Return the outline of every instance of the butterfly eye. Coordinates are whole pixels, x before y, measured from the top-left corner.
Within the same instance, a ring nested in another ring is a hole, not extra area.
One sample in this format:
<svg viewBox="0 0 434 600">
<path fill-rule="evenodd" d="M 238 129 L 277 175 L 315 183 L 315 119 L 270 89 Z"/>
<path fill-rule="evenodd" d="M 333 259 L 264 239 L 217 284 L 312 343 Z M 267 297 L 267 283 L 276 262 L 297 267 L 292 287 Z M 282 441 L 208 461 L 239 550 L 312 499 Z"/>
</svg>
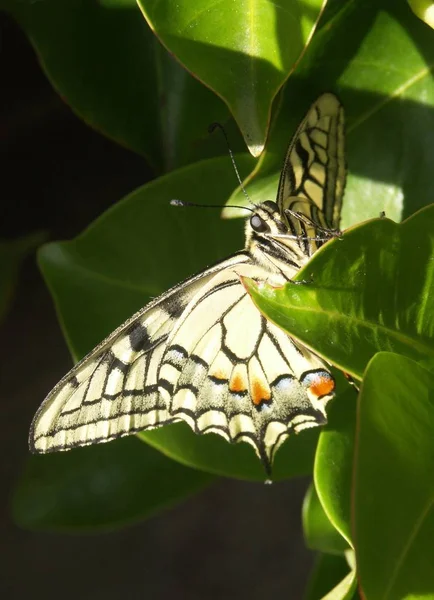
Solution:
<svg viewBox="0 0 434 600">
<path fill-rule="evenodd" d="M 259 215 L 255 214 L 250 218 L 250 224 L 253 230 L 257 232 L 265 233 L 270 231 L 270 229 L 268 225 Z"/>
</svg>

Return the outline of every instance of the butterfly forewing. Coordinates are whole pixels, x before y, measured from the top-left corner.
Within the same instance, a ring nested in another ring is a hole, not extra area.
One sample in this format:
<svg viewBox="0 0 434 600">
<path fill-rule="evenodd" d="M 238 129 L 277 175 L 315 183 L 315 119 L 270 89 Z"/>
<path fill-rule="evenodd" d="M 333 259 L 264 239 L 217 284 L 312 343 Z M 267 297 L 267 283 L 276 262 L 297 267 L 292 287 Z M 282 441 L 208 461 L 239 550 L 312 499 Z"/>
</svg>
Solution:
<svg viewBox="0 0 434 600">
<path fill-rule="evenodd" d="M 49 394 L 34 417 L 30 433 L 30 449 L 36 452 L 50 452 L 110 440 L 120 436 L 166 424 L 175 421 L 158 391 L 158 372 L 169 334 L 175 323 L 191 300 L 213 276 L 216 271 L 224 270 L 230 265 L 245 260 L 244 254 L 238 254 L 195 277 L 177 286 L 140 311 L 113 333 L 93 351 L 75 366 L 72 370 Z"/>
<path fill-rule="evenodd" d="M 337 229 L 339 225 L 343 193 L 345 188 L 346 172 L 344 142 L 344 118 L 343 109 L 337 97 L 326 92 L 315 102 L 300 125 L 287 151 L 280 179 L 277 197 L 277 202 L 282 213 L 288 209 L 306 216 L 314 226 L 303 226 L 299 219 L 286 215 L 296 234 L 313 237 L 322 236 L 316 225 L 323 229 Z"/>
</svg>

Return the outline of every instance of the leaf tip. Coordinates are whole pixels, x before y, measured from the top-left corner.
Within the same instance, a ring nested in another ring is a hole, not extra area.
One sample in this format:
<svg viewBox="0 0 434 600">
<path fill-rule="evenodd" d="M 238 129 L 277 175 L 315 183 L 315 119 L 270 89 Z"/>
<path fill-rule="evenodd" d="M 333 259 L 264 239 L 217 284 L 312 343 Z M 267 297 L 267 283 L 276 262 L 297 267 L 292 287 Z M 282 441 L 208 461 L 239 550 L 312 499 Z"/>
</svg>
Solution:
<svg viewBox="0 0 434 600">
<path fill-rule="evenodd" d="M 431 0 L 408 0 L 408 2 L 415 15 L 425 22 L 428 25 L 432 28 L 434 28 L 434 2 Z"/>
</svg>

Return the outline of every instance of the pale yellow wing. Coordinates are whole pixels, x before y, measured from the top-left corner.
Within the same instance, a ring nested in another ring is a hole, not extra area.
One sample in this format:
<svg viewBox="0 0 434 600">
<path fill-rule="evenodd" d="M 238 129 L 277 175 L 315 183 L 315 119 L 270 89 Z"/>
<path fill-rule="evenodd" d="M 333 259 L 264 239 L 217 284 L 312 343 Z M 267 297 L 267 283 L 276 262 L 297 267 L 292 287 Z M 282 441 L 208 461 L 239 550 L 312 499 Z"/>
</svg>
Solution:
<svg viewBox="0 0 434 600">
<path fill-rule="evenodd" d="M 223 271 L 234 264 L 247 260 L 246 254 L 240 253 L 175 287 L 152 302 L 127 321 L 73 368 L 55 387 L 46 398 L 34 417 L 30 430 L 29 443 L 31 451 L 41 453 L 68 449 L 93 443 L 108 441 L 121 436 L 173 422 L 177 417 L 169 413 L 166 402 L 161 396 L 158 389 L 158 372 L 169 334 L 187 306 L 195 296 L 214 276 L 216 272 Z"/>
<path fill-rule="evenodd" d="M 325 406 L 334 392 L 334 381 L 323 362 L 264 318 L 255 307 L 241 283 L 240 276 L 252 277 L 258 281 L 267 280 L 269 273 L 255 264 L 247 253 L 239 253 L 202 274 L 174 288 L 136 314 L 76 366 L 50 393 L 35 416 L 30 433 L 30 446 L 33 451 L 43 453 L 96 443 L 182 420 L 188 423 L 196 433 L 216 432 L 231 442 L 245 440 L 253 446 L 269 473 L 276 449 L 291 432 L 322 424 L 326 421 Z"/>
<path fill-rule="evenodd" d="M 314 102 L 290 143 L 285 159 L 280 179 L 277 197 L 277 202 L 282 214 L 286 214 L 292 233 L 299 236 L 320 237 L 323 229 L 338 229 L 346 177 L 346 171 L 344 129 L 344 113 L 340 101 L 332 93 L 325 93 Z M 305 222 L 291 215 L 288 211 L 301 214 L 307 218 Z"/>
<path fill-rule="evenodd" d="M 163 356 L 159 379 L 160 390 L 170 414 L 185 421 L 198 433 L 216 432 L 232 443 L 242 440 L 251 443 L 269 473 L 275 451 L 291 432 L 326 423 L 325 405 L 332 396 L 335 386 L 333 378 L 321 360 L 289 337 L 261 315 L 240 283 L 240 276 L 248 276 L 260 281 L 267 278 L 267 272 L 252 263 L 244 263 L 216 275 L 191 302 L 168 338 Z"/>
</svg>

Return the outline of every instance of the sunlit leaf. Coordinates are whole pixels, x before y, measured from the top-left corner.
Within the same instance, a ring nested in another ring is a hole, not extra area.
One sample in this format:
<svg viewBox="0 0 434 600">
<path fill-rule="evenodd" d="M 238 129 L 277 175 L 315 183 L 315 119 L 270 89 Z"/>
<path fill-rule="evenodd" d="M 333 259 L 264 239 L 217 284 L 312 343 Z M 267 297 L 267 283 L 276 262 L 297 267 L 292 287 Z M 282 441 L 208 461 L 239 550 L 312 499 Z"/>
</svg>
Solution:
<svg viewBox="0 0 434 600">
<path fill-rule="evenodd" d="M 271 320 L 339 368 L 360 379 L 367 364 L 376 352 L 384 350 L 396 352 L 418 361 L 432 360 L 434 356 L 434 286 L 432 277 L 434 254 L 434 204 L 420 211 L 400 225 L 386 219 L 377 219 L 352 228 L 341 238 L 335 239 L 321 248 L 297 275 L 295 280 L 309 282 L 299 285 L 289 283 L 280 289 L 266 285 L 259 286 L 250 280 L 245 280 L 245 284 L 256 304 Z"/>
<path fill-rule="evenodd" d="M 305 2 L 290 0 L 280 3 L 257 0 L 242 1 L 222 0 L 216 4 L 205 0 L 178 0 L 175 6 L 170 0 L 138 0 L 147 21 L 165 46 L 190 71 L 224 100 L 237 121 L 252 154 L 257 157 L 262 151 L 267 133 L 273 99 L 287 77 L 294 69 L 312 35 L 324 5 L 325 0 L 312 0 Z"/>
<path fill-rule="evenodd" d="M 345 109 L 347 125 L 347 152 L 349 173 L 343 207 L 342 228 L 376 216 L 384 210 L 387 216 L 398 221 L 431 202 L 434 195 L 434 179 L 432 175 L 434 116 L 434 47 L 432 31 L 412 15 L 405 2 L 367 0 L 363 2 L 345 2 L 327 6 L 323 18 L 328 22 L 317 31 L 294 75 L 288 81 L 271 130 L 266 152 L 261 156 L 252 175 L 248 179 L 247 191 L 254 202 L 276 198 L 278 180 L 286 148 L 298 124 L 310 105 L 321 92 L 330 91 L 337 93 Z M 246 204 L 244 196 L 239 190 L 228 200 L 228 204 Z M 327 19 L 329 11 L 335 10 L 337 5 L 340 9 Z M 229 218 L 235 214 L 227 209 L 224 216 Z"/>
<path fill-rule="evenodd" d="M 407 0 L 410 6 L 415 14 L 428 25 L 432 28 L 434 28 L 434 2 L 431 0 Z"/>
</svg>

